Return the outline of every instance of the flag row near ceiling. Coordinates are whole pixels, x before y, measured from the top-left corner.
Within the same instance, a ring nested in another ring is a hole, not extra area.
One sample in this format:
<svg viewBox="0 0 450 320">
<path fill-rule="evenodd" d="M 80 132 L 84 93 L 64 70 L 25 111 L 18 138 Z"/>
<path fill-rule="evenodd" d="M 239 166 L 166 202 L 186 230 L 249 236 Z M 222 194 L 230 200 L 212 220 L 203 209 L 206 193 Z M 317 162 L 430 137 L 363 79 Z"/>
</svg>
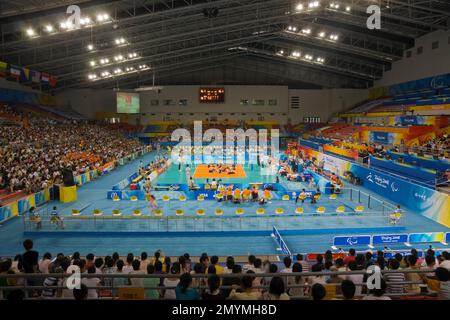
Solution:
<svg viewBox="0 0 450 320">
<path fill-rule="evenodd" d="M 0 77 L 3 77 L 11 81 L 15 81 L 25 85 L 29 85 L 35 89 L 47 90 L 56 87 L 56 77 L 46 73 L 33 70 L 4 62 L 0 61 Z"/>
</svg>

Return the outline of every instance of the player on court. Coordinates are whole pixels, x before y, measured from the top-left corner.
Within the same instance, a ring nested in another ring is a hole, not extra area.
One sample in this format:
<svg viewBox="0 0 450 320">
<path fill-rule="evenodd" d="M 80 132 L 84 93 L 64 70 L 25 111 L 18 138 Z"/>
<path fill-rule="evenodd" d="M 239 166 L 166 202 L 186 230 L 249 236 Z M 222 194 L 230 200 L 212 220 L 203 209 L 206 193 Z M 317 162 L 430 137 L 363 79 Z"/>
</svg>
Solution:
<svg viewBox="0 0 450 320">
<path fill-rule="evenodd" d="M 156 208 L 158 208 L 155 197 L 148 191 L 146 195 L 147 202 L 148 200 L 149 202 L 149 208 L 152 213 Z"/>
</svg>

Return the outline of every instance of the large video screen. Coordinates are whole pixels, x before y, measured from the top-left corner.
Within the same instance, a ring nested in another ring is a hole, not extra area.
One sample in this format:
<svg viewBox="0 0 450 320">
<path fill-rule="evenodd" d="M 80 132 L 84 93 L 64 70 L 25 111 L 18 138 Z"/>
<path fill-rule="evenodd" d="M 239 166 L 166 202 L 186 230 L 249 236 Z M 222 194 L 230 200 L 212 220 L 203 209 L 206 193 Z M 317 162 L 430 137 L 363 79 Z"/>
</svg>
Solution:
<svg viewBox="0 0 450 320">
<path fill-rule="evenodd" d="M 199 97 L 200 104 L 201 103 L 224 103 L 225 99 L 225 92 L 224 88 L 200 88 Z"/>
<path fill-rule="evenodd" d="M 139 113 L 140 111 L 140 98 L 138 93 L 118 92 L 117 93 L 117 113 L 125 113 L 132 114 Z"/>
</svg>

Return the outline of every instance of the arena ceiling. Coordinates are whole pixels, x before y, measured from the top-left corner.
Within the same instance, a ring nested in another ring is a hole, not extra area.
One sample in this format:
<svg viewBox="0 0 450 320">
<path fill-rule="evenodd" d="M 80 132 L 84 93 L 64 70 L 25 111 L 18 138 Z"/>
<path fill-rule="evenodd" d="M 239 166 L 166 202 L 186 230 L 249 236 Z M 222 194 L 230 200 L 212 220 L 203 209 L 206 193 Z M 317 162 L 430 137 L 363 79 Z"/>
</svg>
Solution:
<svg viewBox="0 0 450 320">
<path fill-rule="evenodd" d="M 339 0 L 335 1 L 285 0 L 142 0 L 107 1 L 93 0 L 5 0 L 0 2 L 1 47 L 0 60 L 55 75 L 58 80 L 57 91 L 73 88 L 131 88 L 148 85 L 189 84 L 282 84 L 300 88 L 318 87 L 331 88 L 366 88 L 382 76 L 382 72 L 390 68 L 391 63 L 401 58 L 405 49 L 412 47 L 415 38 L 439 29 L 449 30 L 450 22 L 450 0 Z M 366 12 L 368 6 L 373 4 L 381 6 L 382 30 L 368 30 L 366 21 L 369 16 Z M 78 5 L 81 9 L 81 24 L 79 29 L 69 22 L 66 10 L 69 5 Z"/>
</svg>

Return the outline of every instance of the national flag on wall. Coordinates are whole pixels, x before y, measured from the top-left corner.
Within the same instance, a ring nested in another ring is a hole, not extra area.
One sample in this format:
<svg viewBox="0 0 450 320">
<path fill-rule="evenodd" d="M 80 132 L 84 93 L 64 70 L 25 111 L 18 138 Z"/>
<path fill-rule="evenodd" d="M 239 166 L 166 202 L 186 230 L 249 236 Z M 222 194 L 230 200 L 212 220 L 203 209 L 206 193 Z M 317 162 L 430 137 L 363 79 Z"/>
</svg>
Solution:
<svg viewBox="0 0 450 320">
<path fill-rule="evenodd" d="M 22 68 L 23 71 L 21 75 L 21 79 L 19 79 L 23 82 L 27 82 L 30 81 L 30 69 L 24 68 Z"/>
<path fill-rule="evenodd" d="M 31 70 L 30 72 L 31 76 L 31 81 L 35 83 L 39 83 L 40 81 L 41 75 L 42 74 L 38 71 Z"/>
<path fill-rule="evenodd" d="M 50 76 L 49 83 L 51 87 L 55 87 L 56 85 L 57 80 L 55 76 Z"/>
<path fill-rule="evenodd" d="M 6 77 L 8 70 L 8 64 L 5 62 L 0 61 L 0 76 L 2 77 Z"/>
<path fill-rule="evenodd" d="M 46 73 L 41 73 L 41 82 L 46 83 L 44 84 L 48 84 L 50 80 L 50 75 Z"/>
<path fill-rule="evenodd" d="M 9 74 L 9 78 L 17 81 L 20 77 L 22 72 L 22 69 L 19 67 L 14 65 L 10 65 Z"/>
</svg>

